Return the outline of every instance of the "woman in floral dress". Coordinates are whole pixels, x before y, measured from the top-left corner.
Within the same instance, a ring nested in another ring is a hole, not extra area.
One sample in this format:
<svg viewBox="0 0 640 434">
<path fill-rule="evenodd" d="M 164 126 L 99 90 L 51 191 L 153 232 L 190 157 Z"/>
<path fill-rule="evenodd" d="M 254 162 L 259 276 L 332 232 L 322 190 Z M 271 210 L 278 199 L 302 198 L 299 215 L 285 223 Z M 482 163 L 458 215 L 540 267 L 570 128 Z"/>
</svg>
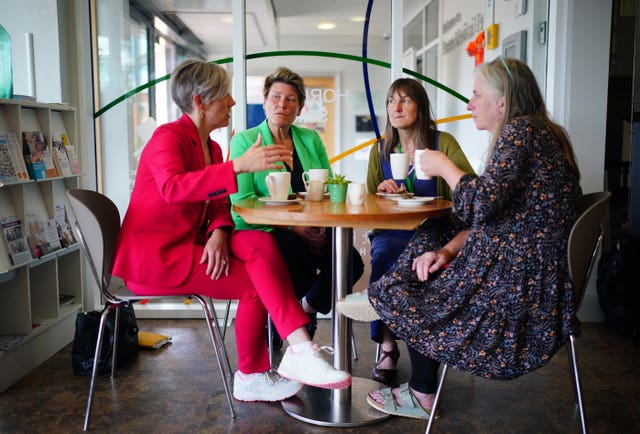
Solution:
<svg viewBox="0 0 640 434">
<path fill-rule="evenodd" d="M 578 217 L 577 200 L 581 195 L 579 172 L 570 141 L 563 128 L 549 119 L 536 79 L 526 64 L 518 60 L 501 57 L 477 67 L 472 98 L 468 105 L 477 128 L 491 132 L 490 158 L 483 176 L 465 174 L 439 151 L 426 151 L 420 160 L 421 168 L 429 175 L 443 177 L 454 190 L 454 211 L 471 229 L 453 234 L 446 219 L 436 219 L 422 226 L 390 271 L 368 288 L 370 302 L 391 331 L 409 345 L 412 368 L 411 380 L 398 388 L 373 391 L 368 396 L 368 403 L 386 413 L 428 419 L 435 394 L 439 363 L 489 379 L 510 380 L 542 367 L 579 327 L 567 259 L 567 240 L 573 224 Z"/>
</svg>

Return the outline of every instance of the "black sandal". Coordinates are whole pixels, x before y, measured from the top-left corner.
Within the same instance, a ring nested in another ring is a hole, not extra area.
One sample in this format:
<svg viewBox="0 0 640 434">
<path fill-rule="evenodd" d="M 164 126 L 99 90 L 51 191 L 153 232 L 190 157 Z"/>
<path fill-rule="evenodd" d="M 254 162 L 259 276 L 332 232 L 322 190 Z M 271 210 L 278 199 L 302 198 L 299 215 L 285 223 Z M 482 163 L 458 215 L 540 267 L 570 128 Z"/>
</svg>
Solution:
<svg viewBox="0 0 640 434">
<path fill-rule="evenodd" d="M 380 350 L 381 355 L 380 359 L 376 362 L 372 371 L 372 376 L 373 380 L 377 381 L 384 384 L 388 384 L 395 379 L 397 368 L 387 369 L 377 368 L 386 358 L 391 358 L 396 366 L 400 355 L 399 350 L 397 345 L 395 342 L 393 349 L 389 351 Z"/>
</svg>

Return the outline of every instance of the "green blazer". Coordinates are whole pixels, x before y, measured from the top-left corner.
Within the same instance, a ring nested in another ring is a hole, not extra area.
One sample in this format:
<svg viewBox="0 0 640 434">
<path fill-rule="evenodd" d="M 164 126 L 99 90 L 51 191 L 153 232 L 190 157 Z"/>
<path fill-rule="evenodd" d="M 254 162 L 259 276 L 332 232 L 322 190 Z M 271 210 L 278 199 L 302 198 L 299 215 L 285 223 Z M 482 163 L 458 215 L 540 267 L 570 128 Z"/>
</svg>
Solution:
<svg viewBox="0 0 640 434">
<path fill-rule="evenodd" d="M 291 125 L 290 130 L 296 152 L 305 171 L 314 168 L 324 168 L 329 170 L 329 176 L 332 176 L 331 166 L 324 146 L 317 132 L 310 129 Z M 270 196 L 264 179 L 272 170 L 253 173 L 243 173 L 237 175 L 238 192 L 229 196 L 232 204 L 237 200 Z M 259 132 L 262 137 L 262 146 L 272 145 L 274 141 L 265 119 L 260 125 L 242 132 L 237 133 L 232 137 L 230 145 L 230 159 L 238 158 L 250 148 L 256 140 Z M 270 231 L 272 227 L 261 225 L 252 225 L 247 223 L 236 213 L 232 211 L 232 216 L 237 229 L 258 229 Z M 281 172 L 286 170 L 284 164 L 282 164 Z"/>
</svg>

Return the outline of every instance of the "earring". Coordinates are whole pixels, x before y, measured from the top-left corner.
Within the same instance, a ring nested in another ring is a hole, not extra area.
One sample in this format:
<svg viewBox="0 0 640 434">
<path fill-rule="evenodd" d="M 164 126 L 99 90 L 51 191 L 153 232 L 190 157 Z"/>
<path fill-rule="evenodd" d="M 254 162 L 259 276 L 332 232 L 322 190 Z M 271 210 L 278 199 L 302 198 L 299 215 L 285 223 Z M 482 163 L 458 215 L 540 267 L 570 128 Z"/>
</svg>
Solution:
<svg viewBox="0 0 640 434">
<path fill-rule="evenodd" d="M 199 113 L 199 117 L 201 120 L 204 116 L 204 113 L 205 112 L 201 111 Z"/>
</svg>

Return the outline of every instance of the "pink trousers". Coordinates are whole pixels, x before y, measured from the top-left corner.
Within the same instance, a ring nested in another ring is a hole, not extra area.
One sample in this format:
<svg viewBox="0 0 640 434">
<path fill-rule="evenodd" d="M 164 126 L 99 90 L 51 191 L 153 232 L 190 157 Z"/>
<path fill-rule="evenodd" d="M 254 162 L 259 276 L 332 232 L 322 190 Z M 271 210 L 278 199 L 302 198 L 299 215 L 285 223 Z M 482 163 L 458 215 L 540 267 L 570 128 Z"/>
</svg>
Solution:
<svg viewBox="0 0 640 434">
<path fill-rule="evenodd" d="M 286 337 L 294 330 L 306 324 L 309 320 L 296 297 L 285 265 L 277 245 L 269 232 L 243 229 L 230 235 L 230 268 L 229 275 L 213 280 L 205 274 L 206 264 L 199 264 L 203 249 L 202 245 L 194 245 L 191 276 L 181 286 L 172 288 L 154 288 L 129 281 L 126 283 L 130 290 L 139 295 L 188 294 L 198 294 L 217 299 L 239 299 L 235 323 L 235 331 L 239 370 L 246 374 L 266 371 L 270 368 L 266 338 L 266 320 L 268 311 L 280 336 Z"/>
</svg>

